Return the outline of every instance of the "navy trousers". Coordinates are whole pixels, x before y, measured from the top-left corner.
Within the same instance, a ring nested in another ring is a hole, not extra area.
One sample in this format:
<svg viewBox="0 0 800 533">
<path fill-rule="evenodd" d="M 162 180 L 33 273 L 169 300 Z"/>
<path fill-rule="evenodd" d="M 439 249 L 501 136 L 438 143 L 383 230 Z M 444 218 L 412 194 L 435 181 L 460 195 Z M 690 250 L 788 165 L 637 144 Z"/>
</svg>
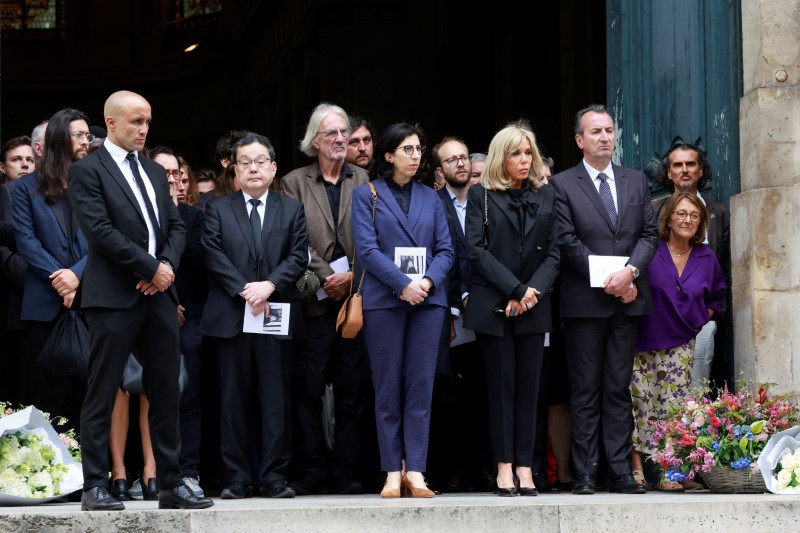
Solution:
<svg viewBox="0 0 800 533">
<path fill-rule="evenodd" d="M 405 306 L 396 308 L 367 310 L 363 312 L 364 317 L 363 332 L 371 365 L 375 390 L 375 412 L 382 471 L 401 471 L 403 458 L 406 470 L 425 472 L 427 458 L 432 394 L 442 322 L 447 308 L 438 306 Z"/>
</svg>

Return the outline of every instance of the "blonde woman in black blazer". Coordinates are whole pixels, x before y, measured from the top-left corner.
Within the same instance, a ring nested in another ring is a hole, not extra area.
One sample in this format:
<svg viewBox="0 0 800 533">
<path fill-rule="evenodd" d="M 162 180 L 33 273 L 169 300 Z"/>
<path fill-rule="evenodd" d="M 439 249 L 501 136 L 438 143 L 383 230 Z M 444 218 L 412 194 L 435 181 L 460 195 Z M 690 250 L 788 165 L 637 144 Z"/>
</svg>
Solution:
<svg viewBox="0 0 800 533">
<path fill-rule="evenodd" d="M 465 318 L 465 326 L 475 331 L 485 361 L 490 418 L 489 422 L 493 452 L 498 463 L 497 492 L 500 496 L 537 495 L 531 472 L 537 396 L 545 333 L 551 329 L 550 292 L 557 275 L 559 259 L 554 192 L 542 179 L 542 161 L 532 132 L 512 125 L 499 131 L 491 141 L 481 184 L 470 188 L 466 222 L 466 235 L 473 275 Z"/>
</svg>

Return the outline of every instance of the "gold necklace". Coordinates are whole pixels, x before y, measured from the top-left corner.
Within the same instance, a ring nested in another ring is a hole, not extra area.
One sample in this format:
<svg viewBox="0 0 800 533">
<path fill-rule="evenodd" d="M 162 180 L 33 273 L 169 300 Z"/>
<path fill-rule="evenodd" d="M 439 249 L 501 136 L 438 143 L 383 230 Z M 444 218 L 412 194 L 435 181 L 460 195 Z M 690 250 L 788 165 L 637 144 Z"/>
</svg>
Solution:
<svg viewBox="0 0 800 533">
<path fill-rule="evenodd" d="M 677 253 L 672 251 L 672 249 L 668 242 L 667 244 L 669 252 L 672 257 L 679 257 L 685 254 L 691 250 L 691 246 L 686 250 L 683 252 Z"/>
</svg>

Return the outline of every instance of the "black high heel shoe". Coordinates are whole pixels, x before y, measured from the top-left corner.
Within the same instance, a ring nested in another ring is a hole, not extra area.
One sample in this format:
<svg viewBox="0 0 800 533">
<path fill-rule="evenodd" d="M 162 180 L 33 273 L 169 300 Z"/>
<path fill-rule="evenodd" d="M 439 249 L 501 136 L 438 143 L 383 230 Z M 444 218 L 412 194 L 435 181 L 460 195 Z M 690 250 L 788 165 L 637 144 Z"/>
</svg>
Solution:
<svg viewBox="0 0 800 533">
<path fill-rule="evenodd" d="M 538 491 L 535 485 L 532 487 L 521 487 L 519 479 L 516 475 L 513 475 L 514 484 L 517 490 L 518 495 L 523 496 L 538 496 Z"/>
<path fill-rule="evenodd" d="M 126 478 L 120 478 L 112 481 L 110 488 L 110 493 L 116 500 L 121 501 L 128 501 L 132 499 L 132 497 L 129 491 L 129 486 Z"/>
<path fill-rule="evenodd" d="M 494 493 L 502 497 L 513 497 L 518 495 L 517 488 L 515 483 L 509 488 L 504 488 L 499 486 L 499 483 L 496 483 L 497 487 Z"/>
<path fill-rule="evenodd" d="M 158 481 L 156 477 L 152 477 L 146 481 L 148 482 L 142 484 L 143 499 L 151 501 L 158 501 L 159 489 Z"/>
</svg>

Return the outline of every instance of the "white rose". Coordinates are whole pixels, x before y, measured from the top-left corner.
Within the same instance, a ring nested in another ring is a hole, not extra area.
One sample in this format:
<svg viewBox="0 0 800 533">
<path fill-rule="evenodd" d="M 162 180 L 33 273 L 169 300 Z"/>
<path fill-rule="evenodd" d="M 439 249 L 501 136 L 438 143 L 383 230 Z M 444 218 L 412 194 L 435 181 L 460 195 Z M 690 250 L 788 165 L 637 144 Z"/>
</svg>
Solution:
<svg viewBox="0 0 800 533">
<path fill-rule="evenodd" d="M 782 458 L 780 462 L 781 465 L 784 470 L 792 471 L 791 470 L 798 466 L 798 461 L 792 454 L 786 453 Z"/>
<path fill-rule="evenodd" d="M 792 475 L 792 471 L 784 469 L 779 472 L 777 476 L 777 480 L 782 487 L 786 487 L 790 483 Z"/>
</svg>

